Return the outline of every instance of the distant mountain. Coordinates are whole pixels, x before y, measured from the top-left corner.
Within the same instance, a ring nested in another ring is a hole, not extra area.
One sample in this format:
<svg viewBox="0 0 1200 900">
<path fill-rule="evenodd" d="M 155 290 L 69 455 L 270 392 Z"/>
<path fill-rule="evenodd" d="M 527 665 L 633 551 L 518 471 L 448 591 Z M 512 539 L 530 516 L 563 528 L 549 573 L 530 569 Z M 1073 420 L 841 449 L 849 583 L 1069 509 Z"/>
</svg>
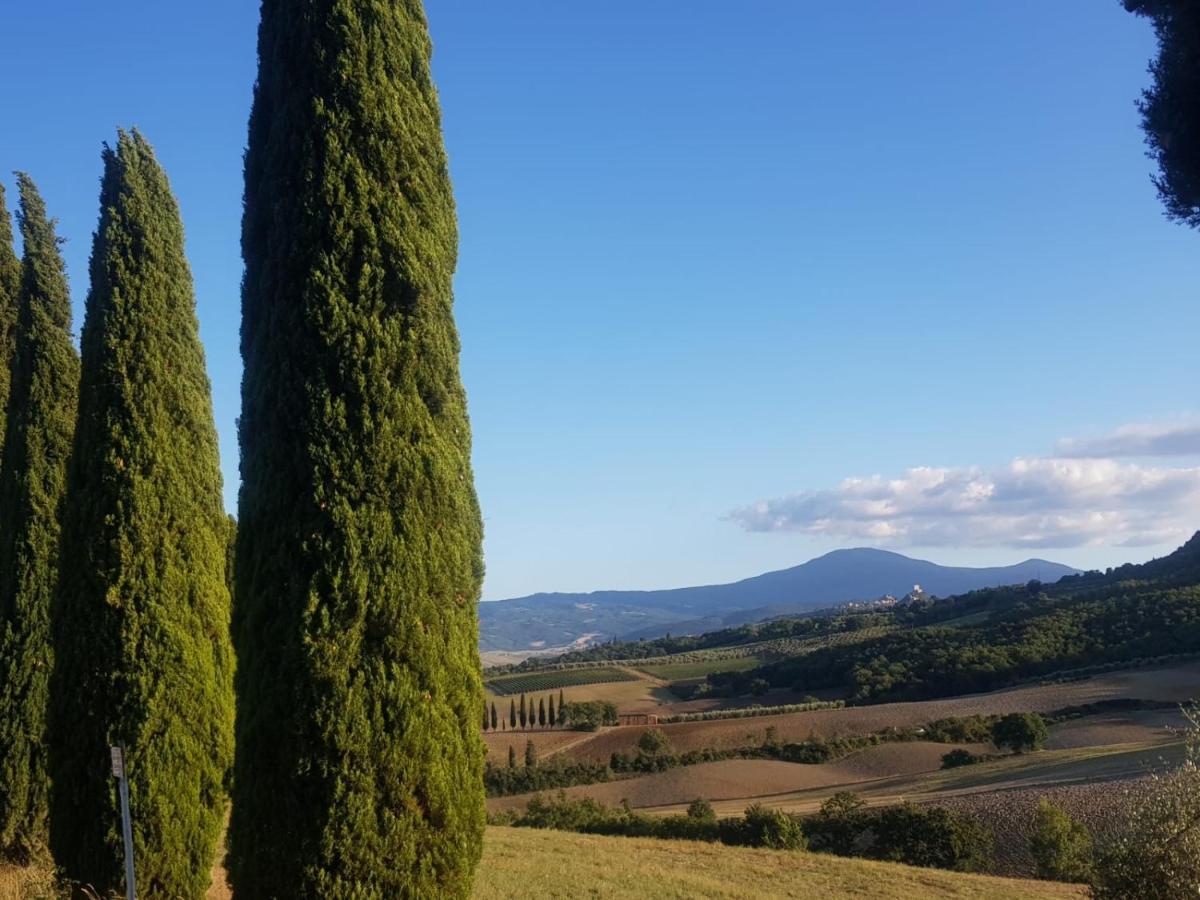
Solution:
<svg viewBox="0 0 1200 900">
<path fill-rule="evenodd" d="M 592 640 L 652 638 L 667 634 L 697 633 L 784 615 L 795 615 L 854 601 L 872 600 L 889 593 L 900 597 L 918 583 L 929 595 L 948 596 L 980 588 L 1022 583 L 1035 579 L 1050 583 L 1079 570 L 1051 561 L 1032 559 L 1010 566 L 987 568 L 946 567 L 883 550 L 862 548 L 834 551 L 796 567 L 752 577 L 735 583 L 652 591 L 602 591 L 584 594 L 548 593 L 479 604 L 482 650 L 523 650 L 564 647 Z"/>
</svg>

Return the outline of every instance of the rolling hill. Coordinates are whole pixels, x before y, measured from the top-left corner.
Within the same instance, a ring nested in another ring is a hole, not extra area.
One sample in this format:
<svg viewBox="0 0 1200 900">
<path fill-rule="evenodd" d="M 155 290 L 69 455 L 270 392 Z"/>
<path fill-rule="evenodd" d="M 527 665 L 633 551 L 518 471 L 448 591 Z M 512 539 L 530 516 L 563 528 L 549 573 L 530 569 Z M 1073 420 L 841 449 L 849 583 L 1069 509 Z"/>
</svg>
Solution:
<svg viewBox="0 0 1200 900">
<path fill-rule="evenodd" d="M 733 583 L 651 591 L 601 591 L 590 593 L 540 593 L 524 597 L 480 604 L 481 648 L 486 651 L 513 651 L 571 646 L 588 638 L 593 640 L 653 638 L 668 633 L 693 634 L 785 615 L 796 615 L 853 601 L 871 600 L 886 594 L 903 595 L 918 583 L 928 593 L 942 597 L 982 588 L 1024 583 L 1034 578 L 1049 583 L 1078 570 L 1053 562 L 1033 558 L 1011 566 L 984 568 L 949 567 L 877 549 L 860 548 L 834 551 L 796 567 L 764 574 Z"/>
</svg>

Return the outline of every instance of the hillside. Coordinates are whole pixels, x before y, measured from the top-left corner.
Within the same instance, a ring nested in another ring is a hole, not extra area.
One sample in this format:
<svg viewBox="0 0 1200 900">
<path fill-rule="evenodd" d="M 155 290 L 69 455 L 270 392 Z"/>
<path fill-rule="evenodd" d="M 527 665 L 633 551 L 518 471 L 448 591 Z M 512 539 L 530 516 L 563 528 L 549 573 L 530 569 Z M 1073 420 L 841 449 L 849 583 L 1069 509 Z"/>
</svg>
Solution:
<svg viewBox="0 0 1200 900">
<path fill-rule="evenodd" d="M 780 616 L 795 615 L 852 601 L 872 600 L 886 594 L 902 596 L 918 583 L 929 594 L 948 596 L 986 587 L 1025 583 L 1033 579 L 1049 582 L 1078 571 L 1058 563 L 1033 558 L 1011 566 L 986 568 L 947 567 L 881 550 L 862 548 L 835 551 L 803 564 L 732 583 L 653 591 L 602 591 L 584 594 L 548 593 L 480 604 L 480 647 L 486 651 L 565 647 L 589 637 L 599 640 L 653 638 L 671 632 L 693 634 Z"/>
<path fill-rule="evenodd" d="M 806 853 L 739 848 L 704 843 L 583 835 L 563 832 L 493 827 L 489 829 L 474 896 L 480 900 L 524 900 L 529 897 L 548 898 L 600 897 L 615 900 L 642 898 L 779 898 L 803 896 L 877 898 L 941 897 L 986 900 L 1085 897 L 1083 888 L 1053 883 L 986 877 Z"/>
</svg>

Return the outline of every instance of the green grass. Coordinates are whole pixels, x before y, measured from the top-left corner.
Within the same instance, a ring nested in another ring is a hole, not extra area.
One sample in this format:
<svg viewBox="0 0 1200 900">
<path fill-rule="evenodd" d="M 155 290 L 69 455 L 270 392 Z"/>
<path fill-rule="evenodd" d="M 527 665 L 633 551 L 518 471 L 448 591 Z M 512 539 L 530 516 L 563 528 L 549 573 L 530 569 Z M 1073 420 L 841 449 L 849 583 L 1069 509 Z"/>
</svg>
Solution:
<svg viewBox="0 0 1200 900">
<path fill-rule="evenodd" d="M 551 671 L 501 677 L 489 680 L 485 684 L 490 691 L 501 696 L 523 693 L 540 692 L 585 685 L 622 682 L 637 681 L 637 676 L 614 667 L 597 667 L 597 668 Z"/>
<path fill-rule="evenodd" d="M 642 900 L 646 898 L 823 898 L 963 898 L 967 900 L 1005 900 L 1086 897 L 1082 888 L 1052 883 L 986 877 L 808 853 L 731 847 L 708 843 L 584 835 L 565 832 L 489 827 L 482 862 L 476 879 L 475 900 L 527 900 L 531 898 L 604 898 L 614 900 Z"/>
</svg>

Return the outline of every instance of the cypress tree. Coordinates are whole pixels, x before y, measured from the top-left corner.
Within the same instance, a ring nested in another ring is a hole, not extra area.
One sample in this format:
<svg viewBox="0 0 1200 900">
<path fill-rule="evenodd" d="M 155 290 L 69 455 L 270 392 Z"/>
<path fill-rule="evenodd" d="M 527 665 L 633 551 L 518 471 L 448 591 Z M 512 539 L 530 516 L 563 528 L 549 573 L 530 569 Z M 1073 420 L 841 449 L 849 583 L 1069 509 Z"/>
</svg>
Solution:
<svg viewBox="0 0 1200 900">
<path fill-rule="evenodd" d="M 552 694 L 549 699 L 548 721 L 549 727 L 554 727 L 556 723 L 555 700 Z"/>
<path fill-rule="evenodd" d="M 559 702 L 558 707 L 560 715 L 564 705 L 564 694 L 561 688 L 560 690 L 559 695 Z"/>
<path fill-rule="evenodd" d="M 497 729 L 498 719 L 496 706 L 494 701 L 492 700 L 490 712 L 490 726 L 493 731 Z"/>
<path fill-rule="evenodd" d="M 545 727 L 546 723 L 546 715 L 545 698 L 539 698 L 538 723 L 540 727 Z"/>
<path fill-rule="evenodd" d="M 487 732 L 489 725 L 489 712 L 486 699 L 483 704 L 482 721 L 482 729 Z"/>
<path fill-rule="evenodd" d="M 536 748 L 534 742 L 531 740 L 527 740 L 524 757 L 525 766 L 528 768 L 536 766 L 537 761 Z"/>
<path fill-rule="evenodd" d="M 22 863 L 43 853 L 48 838 L 49 784 L 46 750 L 49 680 L 53 665 L 51 622 L 54 591 L 57 579 L 64 490 L 77 404 L 79 361 L 71 339 L 71 308 L 67 281 L 53 222 L 47 218 L 44 202 L 29 177 L 19 173 L 19 224 L 24 245 L 5 450 L 0 468 L 0 854 Z"/>
<path fill-rule="evenodd" d="M 510 708 L 509 721 L 510 727 L 515 729 L 517 724 L 517 714 L 515 700 L 510 698 Z"/>
<path fill-rule="evenodd" d="M 14 251 L 12 222 L 7 207 L 4 188 L 0 183 L 0 453 L 5 439 L 7 410 L 9 399 L 11 370 L 15 349 L 19 286 L 21 278 L 21 265 Z"/>
<path fill-rule="evenodd" d="M 431 45 L 421 0 L 262 0 L 258 73 L 246 158 L 242 350 L 245 366 L 240 434 L 242 466 L 234 621 L 239 708 L 229 866 L 237 897 L 452 897 L 469 895 L 484 831 L 483 748 L 477 717 L 482 691 L 476 608 L 482 579 L 482 524 L 470 464 L 470 437 L 450 288 L 457 255 L 457 225 L 430 64 Z"/>
<path fill-rule="evenodd" d="M 516 767 L 517 756 L 516 755 L 515 746 L 510 745 L 508 749 L 508 769 L 515 769 Z"/>
<path fill-rule="evenodd" d="M 104 763 L 109 745 L 126 745 L 139 893 L 144 898 L 203 898 L 210 882 L 210 871 L 227 804 L 224 786 L 233 755 L 233 663 L 226 565 L 229 523 L 222 507 L 222 484 L 210 393 L 178 206 L 150 146 L 137 132 L 121 133 L 115 149 L 104 147 L 99 220 L 91 256 L 91 282 L 83 331 L 78 423 L 68 481 L 62 552 L 73 563 L 63 571 L 54 617 L 57 666 L 52 684 L 51 761 L 53 775 L 51 842 L 56 861 L 71 879 L 92 884 L 104 896 L 124 883 L 116 787 Z"/>
<path fill-rule="evenodd" d="M 519 720 L 522 728 L 526 728 L 528 724 L 528 720 L 526 702 L 526 697 L 524 693 L 520 694 L 519 715 Z"/>
</svg>

